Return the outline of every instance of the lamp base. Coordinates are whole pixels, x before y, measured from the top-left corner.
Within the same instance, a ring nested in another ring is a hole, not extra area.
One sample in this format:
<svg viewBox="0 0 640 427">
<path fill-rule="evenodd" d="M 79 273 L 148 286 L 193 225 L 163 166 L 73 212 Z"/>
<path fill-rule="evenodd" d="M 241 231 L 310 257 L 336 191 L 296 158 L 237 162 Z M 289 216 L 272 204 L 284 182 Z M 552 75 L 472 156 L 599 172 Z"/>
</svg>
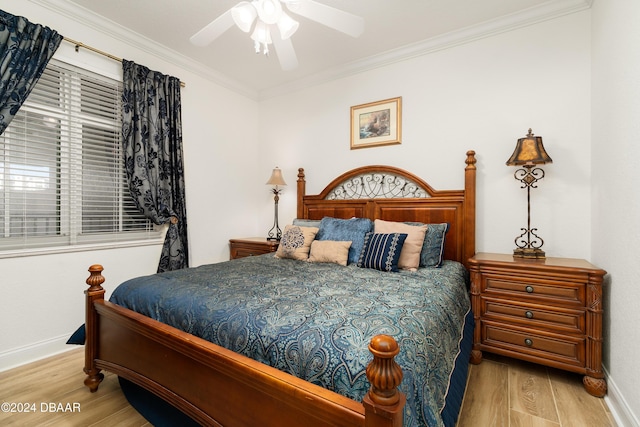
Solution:
<svg viewBox="0 0 640 427">
<path fill-rule="evenodd" d="M 280 241 L 281 239 L 282 238 L 274 237 L 267 237 L 267 239 L 265 240 L 270 241 Z"/>
<path fill-rule="evenodd" d="M 524 258 L 542 259 L 546 258 L 544 251 L 538 248 L 516 248 L 513 252 L 513 257 Z"/>
</svg>

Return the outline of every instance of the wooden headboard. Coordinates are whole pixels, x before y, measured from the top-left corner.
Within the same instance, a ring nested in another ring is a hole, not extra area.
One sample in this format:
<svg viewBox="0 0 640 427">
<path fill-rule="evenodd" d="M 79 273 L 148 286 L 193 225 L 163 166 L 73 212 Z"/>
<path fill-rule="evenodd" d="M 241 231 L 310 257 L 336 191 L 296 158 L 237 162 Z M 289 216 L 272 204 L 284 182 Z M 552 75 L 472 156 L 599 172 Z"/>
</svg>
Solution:
<svg viewBox="0 0 640 427">
<path fill-rule="evenodd" d="M 326 216 L 345 219 L 355 217 L 403 222 L 440 223 L 450 223 L 445 245 L 445 259 L 457 260 L 467 266 L 467 261 L 475 252 L 476 171 L 475 151 L 467 151 L 464 189 L 439 191 L 434 189 L 425 181 L 413 174 L 398 168 L 380 165 L 360 167 L 344 173 L 335 179 L 318 195 L 306 195 L 306 185 L 304 169 L 298 169 L 297 192 L 297 217 L 307 219 L 321 219 Z"/>
</svg>

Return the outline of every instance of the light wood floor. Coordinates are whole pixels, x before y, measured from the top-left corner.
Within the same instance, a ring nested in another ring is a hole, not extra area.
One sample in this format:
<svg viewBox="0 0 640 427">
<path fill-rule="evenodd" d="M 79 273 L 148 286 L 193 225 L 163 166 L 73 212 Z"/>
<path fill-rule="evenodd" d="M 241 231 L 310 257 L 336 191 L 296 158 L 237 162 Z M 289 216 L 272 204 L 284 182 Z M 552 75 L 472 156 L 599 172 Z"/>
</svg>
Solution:
<svg viewBox="0 0 640 427">
<path fill-rule="evenodd" d="M 567 372 L 509 358 L 483 353 L 484 359 L 480 365 L 470 365 L 467 389 L 457 427 L 501 426 L 508 427 L 602 427 L 616 426 L 604 399 L 593 397 L 584 390 L 582 383 L 582 375 Z"/>
<path fill-rule="evenodd" d="M 56 356 L 11 370 L 0 373 L 0 401 L 5 407 L 7 403 L 22 403 L 35 404 L 35 412 L 27 413 L 12 413 L 0 412 L 0 426 L 88 426 L 118 427 L 135 426 L 152 426 L 136 410 L 131 407 L 121 391 L 117 377 L 109 373 L 105 373 L 105 378 L 96 393 L 90 393 L 83 383 L 85 376 L 82 370 L 84 363 L 84 351 L 82 347 Z M 72 404 L 79 403 L 81 412 L 52 412 L 48 410 L 48 403 Z M 46 407 L 47 411 L 42 411 L 42 404 Z"/>
<path fill-rule="evenodd" d="M 580 376 L 527 363 L 485 354 L 485 360 L 479 365 L 470 365 L 469 380 L 458 427 L 491 427 L 495 426 L 516 427 L 597 427 L 616 426 L 603 400 L 591 396 L 583 389 Z M 0 373 L 0 403 L 4 404 L 0 415 L 0 425 L 5 426 L 147 426 L 151 425 L 129 405 L 119 388 L 117 377 L 107 373 L 97 393 L 90 393 L 83 383 L 83 349 L 79 348 L 62 354 L 8 371 Z M 27 404 L 35 412 L 25 413 L 9 413 L 4 410 L 7 404 Z M 51 402 L 55 410 L 80 408 L 74 412 L 54 412 L 48 408 Z"/>
</svg>

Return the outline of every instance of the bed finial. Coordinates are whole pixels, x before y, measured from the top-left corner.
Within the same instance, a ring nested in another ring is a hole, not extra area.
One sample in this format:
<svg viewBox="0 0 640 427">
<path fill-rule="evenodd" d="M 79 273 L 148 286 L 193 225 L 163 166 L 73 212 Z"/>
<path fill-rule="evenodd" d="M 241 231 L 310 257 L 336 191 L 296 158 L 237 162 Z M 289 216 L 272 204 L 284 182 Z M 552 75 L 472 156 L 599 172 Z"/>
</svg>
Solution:
<svg viewBox="0 0 640 427">
<path fill-rule="evenodd" d="M 377 404 L 388 406 L 396 404 L 400 398 L 400 393 L 397 388 L 401 383 L 403 376 L 402 369 L 397 363 L 394 358 L 399 352 L 399 347 L 394 338 L 388 335 L 377 335 L 370 340 L 369 349 L 373 356 L 372 362 L 367 366 L 366 375 L 372 386 L 369 393 L 371 400 Z"/>
<path fill-rule="evenodd" d="M 477 161 L 475 157 L 475 153 L 476 154 L 474 150 L 470 150 L 466 152 L 467 158 L 465 161 L 466 165 L 467 163 L 467 168 L 474 168 L 475 170 L 475 165 Z"/>
<path fill-rule="evenodd" d="M 86 280 L 86 284 L 90 286 L 88 290 L 90 292 L 99 291 L 103 289 L 101 286 L 105 281 L 105 278 L 102 276 L 103 266 L 98 264 L 96 264 L 89 267 L 88 271 L 90 272 L 90 276 Z"/>
<path fill-rule="evenodd" d="M 365 427 L 376 426 L 401 426 L 403 422 L 403 414 L 406 401 L 406 396 L 397 389 L 403 378 L 402 368 L 396 363 L 394 358 L 399 352 L 399 347 L 395 339 L 388 335 L 375 335 L 369 345 L 369 350 L 373 355 L 373 359 L 366 368 L 366 375 L 371 385 L 369 392 L 364 397 L 362 402 L 365 409 Z"/>
</svg>

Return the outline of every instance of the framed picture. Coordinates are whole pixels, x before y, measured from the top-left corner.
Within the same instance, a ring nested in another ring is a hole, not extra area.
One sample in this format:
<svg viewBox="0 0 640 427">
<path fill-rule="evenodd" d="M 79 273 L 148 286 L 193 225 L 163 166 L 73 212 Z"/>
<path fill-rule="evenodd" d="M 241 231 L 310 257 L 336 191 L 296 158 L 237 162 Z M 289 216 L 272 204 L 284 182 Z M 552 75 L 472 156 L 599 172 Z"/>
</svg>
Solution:
<svg viewBox="0 0 640 427">
<path fill-rule="evenodd" d="M 396 144 L 401 144 L 401 97 L 394 98 L 351 107 L 351 149 L 365 148 L 369 147 Z"/>
</svg>

